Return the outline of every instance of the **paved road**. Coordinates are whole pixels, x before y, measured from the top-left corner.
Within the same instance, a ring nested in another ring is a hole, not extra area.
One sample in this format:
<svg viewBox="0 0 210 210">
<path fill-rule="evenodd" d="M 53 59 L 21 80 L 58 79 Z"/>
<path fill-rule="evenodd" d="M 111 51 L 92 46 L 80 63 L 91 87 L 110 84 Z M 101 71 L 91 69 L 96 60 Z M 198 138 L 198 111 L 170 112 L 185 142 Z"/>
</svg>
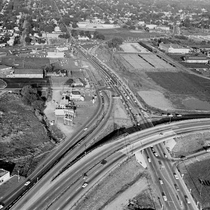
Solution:
<svg viewBox="0 0 210 210">
<path fill-rule="evenodd" d="M 77 149 L 78 143 L 77 142 L 88 134 L 88 130 L 83 131 L 83 127 L 79 132 L 75 133 L 72 138 L 68 139 L 63 143 L 56 148 L 58 149 L 53 150 L 53 152 L 49 154 L 46 159 L 43 160 L 35 170 L 28 178 L 27 180 L 32 180 L 30 181 L 36 182 L 36 181 L 44 171 L 48 171 L 49 169 L 48 170 L 49 166 L 51 168 L 53 163 L 54 164 L 65 152 L 66 151 L 71 150 L 76 147 Z M 92 129 L 98 124 L 96 124 L 98 119 L 102 119 L 101 117 L 103 113 L 104 107 L 104 103 L 102 103 L 101 95 L 99 94 L 97 95 L 98 99 L 98 105 L 94 114 L 91 120 L 87 122 L 84 123 L 84 128 L 86 127 L 90 129 Z M 5 198 L 3 198 L 3 202 L 7 204 L 9 204 L 24 192 L 26 188 L 25 186 L 19 186 L 19 188 L 14 191 L 11 195 Z M 64 163 L 65 158 L 63 158 L 61 162 L 63 165 L 62 164 L 54 167 L 53 170 L 54 170 L 54 174 L 56 174 L 56 170 L 60 171 L 63 166 L 65 166 L 65 161 Z M 108 97 L 104 92 L 104 95 L 105 101 L 108 101 Z M 83 150 L 85 150 L 85 148 L 83 145 Z M 52 173 L 50 177 L 53 177 Z"/>
</svg>

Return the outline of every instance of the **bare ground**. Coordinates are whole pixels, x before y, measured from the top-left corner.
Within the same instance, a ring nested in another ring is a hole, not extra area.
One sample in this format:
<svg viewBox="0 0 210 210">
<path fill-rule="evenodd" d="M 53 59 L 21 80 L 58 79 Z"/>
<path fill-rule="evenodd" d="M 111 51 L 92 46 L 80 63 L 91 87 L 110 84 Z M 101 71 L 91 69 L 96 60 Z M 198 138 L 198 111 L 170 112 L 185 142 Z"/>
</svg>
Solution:
<svg viewBox="0 0 210 210">
<path fill-rule="evenodd" d="M 174 157 L 179 157 L 182 155 L 186 156 L 187 155 L 192 154 L 200 149 L 204 148 L 202 147 L 206 145 L 207 145 L 210 140 L 210 132 L 200 132 L 195 134 L 191 134 L 184 136 L 176 137 L 175 140 L 177 144 L 175 146 L 172 151 Z"/>
</svg>

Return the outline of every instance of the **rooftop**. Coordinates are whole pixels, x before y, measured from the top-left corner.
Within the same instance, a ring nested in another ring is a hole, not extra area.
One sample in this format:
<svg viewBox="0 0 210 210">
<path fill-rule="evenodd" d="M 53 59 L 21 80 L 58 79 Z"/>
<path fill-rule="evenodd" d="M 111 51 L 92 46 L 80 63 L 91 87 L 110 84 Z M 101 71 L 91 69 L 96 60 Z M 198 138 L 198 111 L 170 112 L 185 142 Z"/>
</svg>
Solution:
<svg viewBox="0 0 210 210">
<path fill-rule="evenodd" d="M 8 173 L 9 172 L 3 169 L 0 169 L 0 177 L 1 177 Z"/>
<path fill-rule="evenodd" d="M 43 74 L 43 70 L 41 69 L 15 69 L 15 74 Z"/>
</svg>

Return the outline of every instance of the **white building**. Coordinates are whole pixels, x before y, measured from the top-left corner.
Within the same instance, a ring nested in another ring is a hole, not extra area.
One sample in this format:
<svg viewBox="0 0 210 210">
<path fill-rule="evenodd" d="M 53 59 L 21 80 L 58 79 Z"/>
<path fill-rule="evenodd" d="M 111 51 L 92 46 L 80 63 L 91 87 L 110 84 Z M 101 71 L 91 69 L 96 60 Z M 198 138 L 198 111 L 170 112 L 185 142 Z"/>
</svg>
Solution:
<svg viewBox="0 0 210 210">
<path fill-rule="evenodd" d="M 47 52 L 47 56 L 45 57 L 50 58 L 64 58 L 65 57 L 65 53 L 63 52 Z"/>
<path fill-rule="evenodd" d="M 77 100 L 84 101 L 84 97 L 81 95 L 79 91 L 72 91 L 70 94 L 70 99 L 73 100 Z"/>
<path fill-rule="evenodd" d="M 207 57 L 201 56 L 188 56 L 190 57 L 185 57 L 185 59 L 184 59 L 186 63 L 197 63 L 208 64 L 209 63 L 209 59 Z"/>
<path fill-rule="evenodd" d="M 44 74 L 43 76 L 43 70 L 41 69 L 16 69 L 8 75 L 5 77 L 12 78 L 43 78 Z"/>
<path fill-rule="evenodd" d="M 5 169 L 0 169 L 0 185 L 4 183 L 6 181 L 10 179 L 10 175 L 9 171 L 3 170 Z"/>
<path fill-rule="evenodd" d="M 172 43 L 168 44 L 160 43 L 159 45 L 159 49 L 164 51 L 168 53 L 172 53 L 183 54 L 187 54 L 191 52 L 191 48 L 183 47 L 177 44 L 170 44 Z"/>
<path fill-rule="evenodd" d="M 147 24 L 144 26 L 150 30 L 155 29 L 156 29 L 157 25 L 153 24 Z"/>
</svg>

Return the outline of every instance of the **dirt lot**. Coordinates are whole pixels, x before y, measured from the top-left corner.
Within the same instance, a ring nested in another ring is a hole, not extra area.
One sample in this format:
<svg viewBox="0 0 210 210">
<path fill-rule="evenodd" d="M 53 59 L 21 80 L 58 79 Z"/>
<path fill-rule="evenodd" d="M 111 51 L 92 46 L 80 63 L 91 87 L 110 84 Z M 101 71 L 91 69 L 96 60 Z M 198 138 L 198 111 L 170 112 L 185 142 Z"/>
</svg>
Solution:
<svg viewBox="0 0 210 210">
<path fill-rule="evenodd" d="M 198 151 L 204 147 L 202 146 L 206 146 L 210 141 L 210 132 L 201 132 L 203 133 L 191 134 L 175 138 L 174 138 L 177 144 L 175 146 L 172 151 L 174 157 L 179 157 L 182 155 L 186 156 L 187 155 L 195 153 L 197 151 Z"/>
<path fill-rule="evenodd" d="M 127 38 L 131 39 L 134 38 L 132 39 L 146 38 L 154 36 L 163 36 L 163 35 L 159 33 L 151 32 L 140 31 L 139 33 L 136 31 L 130 31 L 125 29 L 119 28 L 115 28 L 117 29 L 105 29 L 107 30 L 101 29 L 101 30 L 99 29 L 95 31 L 97 31 L 105 36 L 105 39 L 108 40 L 114 37 L 122 37 L 124 39 L 129 39 Z"/>
<path fill-rule="evenodd" d="M 13 56 L 2 57 L 2 64 L 5 65 L 12 66 L 16 66 L 17 68 L 34 69 L 39 69 L 44 67 L 44 66 L 49 64 L 50 62 L 48 58 L 29 58 Z"/>
<path fill-rule="evenodd" d="M 149 71 L 145 69 L 136 69 L 130 65 L 123 58 L 119 53 L 115 53 L 114 56 L 111 56 L 111 51 L 105 48 L 100 47 L 97 51 L 97 55 L 100 59 L 105 61 L 109 65 L 119 74 L 134 92 L 145 91 L 152 91 L 154 90 L 161 93 L 162 96 L 158 101 L 156 96 L 154 98 L 148 93 L 148 100 L 144 97 L 144 101 L 154 108 L 163 109 L 167 110 L 167 109 L 171 110 L 171 108 L 177 109 L 187 110 L 189 109 L 182 102 L 190 97 L 193 97 L 201 100 L 210 102 L 210 93 L 209 80 L 197 76 L 192 74 L 187 73 L 183 73 L 178 70 L 177 71 L 169 69 L 157 69 L 153 68 L 153 72 Z M 171 107 L 170 102 L 174 106 Z M 151 102 L 153 99 L 153 103 Z M 165 101 L 165 103 L 162 102 Z M 163 106 L 160 105 L 163 104 Z"/>
<path fill-rule="evenodd" d="M 205 154 L 185 161 L 181 161 L 178 165 L 178 167 L 182 174 L 184 174 L 184 180 L 188 188 L 192 190 L 192 194 L 195 198 L 195 199 L 201 203 L 203 207 L 210 207 L 210 195 L 209 193 L 210 187 L 208 186 L 201 185 L 199 179 L 204 180 L 209 180 L 210 182 L 210 172 L 209 174 L 210 168 L 209 162 L 210 160 L 210 153 Z M 192 134 L 176 138 L 175 140 L 177 143 L 173 149 L 171 154 L 175 157 L 179 157 L 183 155 L 184 156 L 192 154 L 198 151 L 204 147 L 205 146 L 209 145 L 210 141 L 210 132 L 201 132 L 196 134 Z"/>
<path fill-rule="evenodd" d="M 146 179 L 147 175 L 147 174 L 143 168 L 139 165 L 135 159 L 135 157 L 131 157 L 119 167 L 108 175 L 104 180 L 94 187 L 89 194 L 85 197 L 81 201 L 77 206 L 75 209 L 78 210 L 90 210 L 88 209 L 95 210 L 110 209 L 108 204 L 113 201 L 130 187 L 139 180 L 142 180 L 142 184 L 144 179 Z M 132 198 L 137 195 L 135 195 L 131 193 L 128 193 L 126 197 L 127 200 Z M 120 198 L 120 202 L 122 205 L 122 201 Z M 123 202 L 123 206 L 127 204 Z M 112 202 L 111 206 L 114 205 Z M 147 183 L 143 183 L 146 184 L 147 186 Z"/>
<path fill-rule="evenodd" d="M 179 166 L 181 173 L 184 173 L 184 180 L 186 184 L 191 191 L 192 195 L 195 197 L 196 201 L 199 201 L 202 205 L 203 209 L 206 208 L 210 208 L 210 186 L 204 185 L 201 184 L 199 180 L 201 180 L 210 181 L 210 163 L 209 165 L 210 158 L 210 154 L 205 155 L 202 159 L 198 158 L 194 158 L 189 162 L 184 162 L 179 165 Z"/>
</svg>

